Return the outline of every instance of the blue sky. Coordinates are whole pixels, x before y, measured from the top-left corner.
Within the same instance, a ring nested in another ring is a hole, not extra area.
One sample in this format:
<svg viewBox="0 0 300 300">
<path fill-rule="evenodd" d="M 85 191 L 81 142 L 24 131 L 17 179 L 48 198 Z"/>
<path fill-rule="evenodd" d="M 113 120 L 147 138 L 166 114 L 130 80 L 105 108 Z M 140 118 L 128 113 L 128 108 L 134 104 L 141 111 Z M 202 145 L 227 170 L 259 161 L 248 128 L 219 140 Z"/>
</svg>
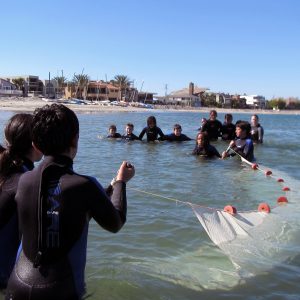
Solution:
<svg viewBox="0 0 300 300">
<path fill-rule="evenodd" d="M 146 0 L 84 1 L 72 0 L 32 1 L 32 0 L 1 1 L 0 8 L 1 43 L 0 50 L 0 76 L 30 74 L 39 76 L 43 79 L 48 78 L 48 72 L 54 77 L 61 74 L 62 69 L 67 79 L 72 79 L 74 73 L 81 73 L 84 67 L 84 73 L 89 75 L 91 79 L 111 79 L 118 74 L 126 75 L 135 82 L 135 86 L 140 89 L 143 82 L 143 90 L 164 95 L 166 83 L 169 92 L 187 87 L 190 81 L 201 87 L 207 87 L 212 91 L 245 94 L 259 94 L 268 97 L 300 97 L 300 0 Z"/>
</svg>

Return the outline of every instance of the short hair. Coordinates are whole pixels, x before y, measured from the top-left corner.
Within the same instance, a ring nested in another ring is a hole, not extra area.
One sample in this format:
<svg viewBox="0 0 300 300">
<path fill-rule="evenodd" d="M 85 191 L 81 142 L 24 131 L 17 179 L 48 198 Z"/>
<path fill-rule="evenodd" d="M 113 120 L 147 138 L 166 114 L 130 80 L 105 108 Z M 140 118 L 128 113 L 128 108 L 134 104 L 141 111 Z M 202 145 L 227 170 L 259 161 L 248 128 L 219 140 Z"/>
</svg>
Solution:
<svg viewBox="0 0 300 300">
<path fill-rule="evenodd" d="M 230 118 L 232 121 L 233 117 L 232 114 L 225 114 L 224 118 L 227 119 L 225 118 Z"/>
<path fill-rule="evenodd" d="M 116 131 L 117 130 L 116 125 L 112 124 L 111 126 L 110 124 L 109 130 L 112 129 Z"/>
<path fill-rule="evenodd" d="M 215 110 L 211 110 L 210 112 L 210 116 L 212 113 L 215 114 L 217 117 L 217 111 Z"/>
<path fill-rule="evenodd" d="M 175 125 L 174 123 L 173 129 L 182 129 L 181 125 L 176 123 Z"/>
<path fill-rule="evenodd" d="M 131 123 L 127 123 L 127 125 L 125 126 L 129 127 L 134 128 L 134 125 Z"/>
<path fill-rule="evenodd" d="M 67 150 L 72 146 L 74 138 L 79 134 L 79 123 L 78 119 L 76 115 L 72 110 L 61 104 L 54 104 L 50 105 L 46 105 L 41 108 L 36 109 L 34 112 L 32 127 L 33 142 L 42 153 L 46 155 L 53 155 L 60 154 Z"/>
<path fill-rule="evenodd" d="M 241 129 L 242 131 L 246 131 L 246 134 L 248 137 L 251 131 L 251 126 L 249 122 L 245 121 L 240 121 L 240 122 L 236 124 L 236 127 Z"/>
<path fill-rule="evenodd" d="M 156 118 L 154 116 L 150 116 L 149 118 L 148 116 L 147 123 L 148 127 L 150 123 L 153 123 L 156 127 L 157 122 L 156 124 Z"/>
</svg>

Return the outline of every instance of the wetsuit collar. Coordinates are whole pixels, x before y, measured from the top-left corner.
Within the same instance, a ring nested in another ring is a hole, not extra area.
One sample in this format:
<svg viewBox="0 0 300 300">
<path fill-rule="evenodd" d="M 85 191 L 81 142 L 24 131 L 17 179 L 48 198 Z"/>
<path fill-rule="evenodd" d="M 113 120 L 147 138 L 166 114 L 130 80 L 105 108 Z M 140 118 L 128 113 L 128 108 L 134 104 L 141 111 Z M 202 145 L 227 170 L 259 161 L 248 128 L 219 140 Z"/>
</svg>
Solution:
<svg viewBox="0 0 300 300">
<path fill-rule="evenodd" d="M 55 163 L 55 164 L 70 168 L 71 170 L 73 167 L 73 160 L 69 157 L 62 155 L 56 155 L 54 156 L 45 156 L 44 160 L 46 164 L 48 164 Z"/>
</svg>

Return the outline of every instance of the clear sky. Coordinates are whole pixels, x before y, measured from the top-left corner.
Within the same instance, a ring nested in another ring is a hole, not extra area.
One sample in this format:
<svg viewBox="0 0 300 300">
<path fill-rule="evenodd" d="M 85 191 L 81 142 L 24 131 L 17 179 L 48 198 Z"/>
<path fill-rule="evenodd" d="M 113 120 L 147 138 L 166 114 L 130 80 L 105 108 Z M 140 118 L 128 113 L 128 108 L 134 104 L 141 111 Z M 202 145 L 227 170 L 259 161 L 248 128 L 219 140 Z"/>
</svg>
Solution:
<svg viewBox="0 0 300 300">
<path fill-rule="evenodd" d="M 111 79 L 118 74 L 127 75 L 139 89 L 164 95 L 166 83 L 168 92 L 187 87 L 190 81 L 201 87 L 206 87 L 215 92 L 264 95 L 268 99 L 275 97 L 300 97 L 300 1 L 296 0 L 117 0 L 111 1 L 93 0 L 59 0 L 45 1 L 21 0 L 7 1 L 0 1 L 0 28 L 1 32 L 0 59 L 0 76 L 7 75 L 11 76 L 24 74 L 37 75 L 46 80 L 50 71 L 52 77 L 60 75 L 62 70 L 70 81 L 74 73 L 78 74 L 82 72 L 89 75 L 92 80 Z"/>
</svg>

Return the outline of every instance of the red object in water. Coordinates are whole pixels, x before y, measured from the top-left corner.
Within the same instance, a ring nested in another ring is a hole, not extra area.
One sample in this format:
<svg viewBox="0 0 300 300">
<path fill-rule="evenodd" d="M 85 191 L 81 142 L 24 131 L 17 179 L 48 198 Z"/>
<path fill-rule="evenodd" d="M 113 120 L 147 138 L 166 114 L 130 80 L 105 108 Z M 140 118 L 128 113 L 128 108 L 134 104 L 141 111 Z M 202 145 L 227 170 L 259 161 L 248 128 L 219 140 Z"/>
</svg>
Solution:
<svg viewBox="0 0 300 300">
<path fill-rule="evenodd" d="M 259 203 L 258 210 L 260 212 L 270 213 L 271 210 L 269 205 L 266 203 L 261 203 L 260 205 Z"/>
<path fill-rule="evenodd" d="M 268 170 L 266 172 L 265 170 L 265 175 L 269 176 L 270 175 L 272 174 L 272 171 Z"/>
<path fill-rule="evenodd" d="M 283 187 L 282 190 L 285 191 L 290 191 L 290 188 L 288 187 Z"/>
<path fill-rule="evenodd" d="M 234 206 L 228 205 L 224 207 L 224 211 L 232 215 L 235 215 L 237 212 L 236 208 Z"/>
<path fill-rule="evenodd" d="M 251 165 L 251 167 L 253 170 L 257 170 L 258 168 L 258 164 L 254 163 Z"/>
<path fill-rule="evenodd" d="M 276 182 L 284 182 L 284 179 L 280 178 L 276 180 L 278 181 Z"/>
<path fill-rule="evenodd" d="M 277 203 L 280 204 L 288 203 L 288 201 L 286 197 L 282 196 L 281 196 L 277 199 Z"/>
</svg>

